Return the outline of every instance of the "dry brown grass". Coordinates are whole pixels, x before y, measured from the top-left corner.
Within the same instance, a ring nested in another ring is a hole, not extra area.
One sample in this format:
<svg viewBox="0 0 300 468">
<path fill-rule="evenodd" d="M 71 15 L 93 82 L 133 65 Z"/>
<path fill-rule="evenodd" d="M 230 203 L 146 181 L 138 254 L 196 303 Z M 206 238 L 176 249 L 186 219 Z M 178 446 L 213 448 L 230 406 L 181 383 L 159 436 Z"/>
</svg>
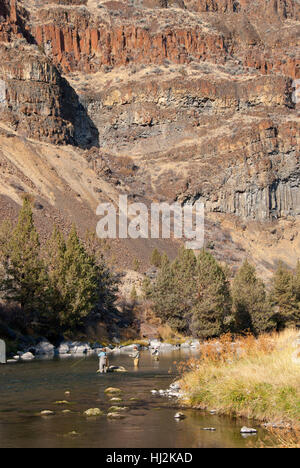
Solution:
<svg viewBox="0 0 300 468">
<path fill-rule="evenodd" d="M 280 334 L 263 335 L 257 339 L 251 336 L 241 337 L 233 344 L 228 334 L 219 340 L 214 340 L 203 345 L 201 358 L 191 360 L 187 363 L 180 366 L 183 386 L 186 394 L 186 403 L 205 408 L 215 408 L 221 413 L 233 415 L 238 415 L 263 421 L 270 421 L 300 427 L 300 366 L 292 360 L 297 332 L 293 330 L 287 330 Z"/>
</svg>

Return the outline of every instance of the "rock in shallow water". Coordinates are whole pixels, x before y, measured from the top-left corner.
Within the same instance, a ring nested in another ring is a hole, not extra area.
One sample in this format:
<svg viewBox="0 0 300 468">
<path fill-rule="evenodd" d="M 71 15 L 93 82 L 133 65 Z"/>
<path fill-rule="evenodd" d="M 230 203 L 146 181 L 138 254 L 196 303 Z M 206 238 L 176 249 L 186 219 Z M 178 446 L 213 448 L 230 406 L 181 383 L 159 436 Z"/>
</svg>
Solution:
<svg viewBox="0 0 300 468">
<path fill-rule="evenodd" d="M 127 407 L 123 407 L 113 406 L 109 408 L 108 412 L 111 413 L 116 413 L 128 411 L 130 409 Z"/>
<path fill-rule="evenodd" d="M 110 366 L 108 370 L 108 372 L 118 372 L 116 373 L 121 372 L 129 372 L 122 366 Z"/>
<path fill-rule="evenodd" d="M 119 394 L 123 392 L 118 388 L 117 388 L 110 387 L 106 389 L 105 392 L 107 394 Z"/>
<path fill-rule="evenodd" d="M 257 433 L 257 430 L 253 428 L 249 428 L 245 426 L 243 427 L 242 427 L 240 432 L 243 434 L 253 434 Z"/>
<path fill-rule="evenodd" d="M 20 359 L 23 361 L 30 361 L 35 359 L 35 356 L 30 352 L 26 352 L 28 353 L 21 354 Z"/>
<path fill-rule="evenodd" d="M 111 413 L 108 413 L 107 418 L 112 419 L 124 419 L 125 417 L 124 413 L 120 413 L 115 412 Z"/>
<path fill-rule="evenodd" d="M 89 417 L 102 416 L 104 414 L 103 411 L 102 411 L 98 408 L 93 408 L 86 410 L 84 413 L 85 416 Z"/>
<path fill-rule="evenodd" d="M 34 348 L 35 350 L 35 354 L 40 356 L 45 355 L 50 355 L 54 354 L 54 346 L 47 340 L 43 340 Z"/>
<path fill-rule="evenodd" d="M 59 355 L 64 355 L 69 353 L 70 349 L 69 345 L 67 344 L 69 343 L 61 343 L 61 344 L 56 350 Z"/>
<path fill-rule="evenodd" d="M 179 412 L 175 414 L 174 418 L 180 420 L 182 420 L 186 418 L 186 417 L 183 413 Z"/>
<path fill-rule="evenodd" d="M 43 416 L 50 416 L 56 414 L 52 411 L 48 410 L 44 410 L 40 412 L 40 415 Z"/>
</svg>

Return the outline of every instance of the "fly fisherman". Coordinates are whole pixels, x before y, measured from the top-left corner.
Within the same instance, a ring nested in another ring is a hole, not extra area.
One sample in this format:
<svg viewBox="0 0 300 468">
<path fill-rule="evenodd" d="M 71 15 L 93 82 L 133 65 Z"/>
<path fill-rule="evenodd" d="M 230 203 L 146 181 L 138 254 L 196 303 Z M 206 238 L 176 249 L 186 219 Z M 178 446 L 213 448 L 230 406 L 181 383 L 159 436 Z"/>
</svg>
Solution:
<svg viewBox="0 0 300 468">
<path fill-rule="evenodd" d="M 105 347 L 98 355 L 99 359 L 99 368 L 98 372 L 101 373 L 107 373 L 109 363 L 108 362 L 107 351 Z"/>
<path fill-rule="evenodd" d="M 156 347 L 152 354 L 152 356 L 154 356 L 155 361 L 159 361 L 159 357 L 160 355 L 158 347 Z"/>
<path fill-rule="evenodd" d="M 134 351 L 132 355 L 131 356 L 133 357 L 134 361 L 134 367 L 137 368 L 139 367 L 140 357 L 140 353 L 136 345 L 134 348 Z"/>
</svg>

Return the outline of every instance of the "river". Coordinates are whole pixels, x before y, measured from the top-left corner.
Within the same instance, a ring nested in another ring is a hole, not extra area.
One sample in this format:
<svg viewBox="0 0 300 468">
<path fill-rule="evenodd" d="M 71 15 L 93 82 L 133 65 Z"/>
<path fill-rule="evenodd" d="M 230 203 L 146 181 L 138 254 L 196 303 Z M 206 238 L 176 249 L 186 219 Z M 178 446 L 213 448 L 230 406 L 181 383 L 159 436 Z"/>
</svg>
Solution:
<svg viewBox="0 0 300 468">
<path fill-rule="evenodd" d="M 209 414 L 195 410 L 183 410 L 187 418 L 178 422 L 174 418 L 176 410 L 168 399 L 151 395 L 151 389 L 166 389 L 176 377 L 176 362 L 189 357 L 178 350 L 162 355 L 159 363 L 153 360 L 149 352 L 142 353 L 140 370 L 135 371 L 132 366 L 132 359 L 126 355 L 113 356 L 110 360 L 110 364 L 126 366 L 128 373 L 114 373 L 103 375 L 96 374 L 98 362 L 96 357 L 88 357 L 84 359 L 71 358 L 37 361 L 0 366 L 0 448 L 71 448 L 75 447 L 82 448 L 189 448 L 246 447 L 265 437 L 265 432 L 260 428 L 257 435 L 246 438 L 240 434 L 240 428 L 245 424 L 253 426 L 253 423 Z M 104 416 L 97 418 L 86 418 L 82 413 L 89 408 L 99 408 L 107 412 L 109 407 L 113 404 L 103 391 L 108 387 L 119 387 L 122 391 L 123 404 L 130 408 L 123 420 L 109 420 Z M 38 415 L 43 410 L 55 411 L 55 415 L 46 417 Z M 68 399 L 70 405 L 59 405 L 54 402 Z M 215 432 L 204 431 L 205 426 L 217 428 Z M 70 397 L 65 395 L 65 391 L 71 391 Z M 68 414 L 62 413 L 66 409 L 71 410 Z"/>
</svg>

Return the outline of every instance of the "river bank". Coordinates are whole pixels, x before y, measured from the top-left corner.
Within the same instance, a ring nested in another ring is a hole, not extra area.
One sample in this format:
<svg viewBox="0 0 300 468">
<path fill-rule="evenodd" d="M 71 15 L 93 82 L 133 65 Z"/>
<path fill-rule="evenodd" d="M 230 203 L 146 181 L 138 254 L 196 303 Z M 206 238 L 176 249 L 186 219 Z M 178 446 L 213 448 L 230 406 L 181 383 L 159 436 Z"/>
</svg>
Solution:
<svg viewBox="0 0 300 468">
<path fill-rule="evenodd" d="M 180 385 L 184 395 L 181 400 L 183 406 L 197 409 L 210 410 L 218 414 L 243 417 L 258 421 L 268 427 L 289 428 L 300 429 L 300 345 L 299 332 L 288 330 L 278 335 L 263 335 L 257 341 L 252 337 L 241 338 L 233 345 L 226 337 L 217 341 L 212 341 L 201 347 L 201 359 L 193 359 L 183 365 Z"/>
<path fill-rule="evenodd" d="M 25 347 L 22 351 L 17 351 L 16 354 L 10 353 L 7 363 L 11 364 L 22 361 L 32 361 L 36 359 L 50 359 L 58 356 L 64 358 L 72 357 L 97 356 L 104 347 L 101 343 L 96 342 L 92 343 L 87 342 L 66 340 L 61 342 L 58 346 L 54 346 L 46 338 L 42 338 L 35 343 Z M 148 351 L 150 352 L 156 349 L 160 352 L 167 352 L 176 351 L 182 349 L 199 351 L 200 347 L 200 341 L 188 338 L 187 337 L 186 341 L 182 341 L 175 344 L 161 341 L 156 339 L 152 340 L 138 340 L 130 342 L 109 344 L 105 348 L 108 355 L 117 355 L 123 353 L 131 353 L 136 346 L 140 350 Z"/>
</svg>

